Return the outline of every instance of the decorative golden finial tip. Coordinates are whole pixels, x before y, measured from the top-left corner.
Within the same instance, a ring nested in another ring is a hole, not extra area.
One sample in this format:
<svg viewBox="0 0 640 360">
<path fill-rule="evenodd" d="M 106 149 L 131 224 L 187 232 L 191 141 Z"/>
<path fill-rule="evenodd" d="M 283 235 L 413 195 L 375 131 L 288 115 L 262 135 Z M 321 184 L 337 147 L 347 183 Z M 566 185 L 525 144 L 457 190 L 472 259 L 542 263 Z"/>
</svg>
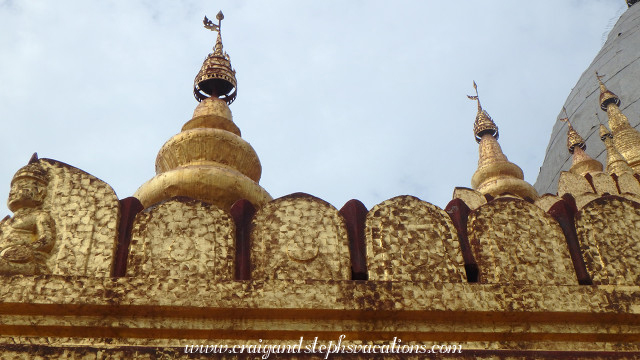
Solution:
<svg viewBox="0 0 640 360">
<path fill-rule="evenodd" d="M 621 103 L 617 95 L 607 89 L 601 79 L 605 76 L 599 75 L 597 71 L 595 73 L 598 83 L 599 81 L 600 95 L 600 106 L 603 111 L 606 111 L 608 105 L 612 103 L 619 107 Z"/>
<path fill-rule="evenodd" d="M 573 127 L 568 118 L 563 118 L 559 121 L 567 122 L 568 126 L 567 139 L 567 146 L 569 153 L 573 154 L 576 146 L 583 150 L 586 150 L 586 145 L 584 140 L 577 132 Z"/>
<path fill-rule="evenodd" d="M 489 115 L 482 107 L 480 103 L 476 82 L 473 80 L 473 86 L 477 95 L 466 95 L 470 100 L 477 100 L 478 110 L 474 124 L 474 134 L 475 140 L 479 143 L 483 135 L 488 134 L 498 139 L 499 135 L 498 127 L 493 121 Z"/>
<path fill-rule="evenodd" d="M 214 52 L 208 55 L 194 81 L 194 96 L 199 102 L 209 97 L 215 97 L 224 100 L 227 104 L 231 104 L 235 99 L 237 95 L 237 81 L 235 76 L 236 72 L 231 65 L 229 55 L 223 51 L 222 42 L 220 32 L 221 21 L 224 17 L 221 11 L 215 16 L 219 24 L 215 24 L 205 16 L 203 21 L 205 28 L 217 32 L 217 38 Z"/>
</svg>

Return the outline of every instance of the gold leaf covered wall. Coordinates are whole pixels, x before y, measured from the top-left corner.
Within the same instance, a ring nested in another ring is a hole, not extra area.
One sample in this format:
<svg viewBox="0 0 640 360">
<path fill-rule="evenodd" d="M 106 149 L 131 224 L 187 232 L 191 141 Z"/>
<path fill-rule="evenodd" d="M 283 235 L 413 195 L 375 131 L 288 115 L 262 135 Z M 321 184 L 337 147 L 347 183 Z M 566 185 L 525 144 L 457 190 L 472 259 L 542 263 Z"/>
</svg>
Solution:
<svg viewBox="0 0 640 360">
<path fill-rule="evenodd" d="M 298 193 L 279 198 L 264 205 L 256 214 L 252 223 L 251 238 L 251 278 L 255 280 L 260 279 L 324 279 L 347 280 L 351 278 L 348 241 L 344 220 L 336 208 L 324 201 L 310 195 Z"/>
<path fill-rule="evenodd" d="M 84 171 L 58 161 L 47 159 L 38 159 L 35 153 L 28 165 L 20 169 L 14 177 L 9 198 L 9 206 L 15 214 L 0 221 L 0 273 L 33 275 L 38 273 L 63 275 L 110 276 L 116 243 L 119 212 L 119 203 L 116 195 L 109 185 Z"/>
<path fill-rule="evenodd" d="M 585 264 L 594 284 L 613 285 L 640 285 L 640 232 L 640 204 L 620 197 L 608 196 L 594 200 L 581 209 L 577 214 L 575 220 L 578 237 Z"/>
<path fill-rule="evenodd" d="M 367 265 L 370 280 L 397 281 L 460 282 L 466 281 L 465 273 L 456 230 L 446 212 L 436 206 L 412 196 L 398 196 L 376 205 L 368 212 L 366 223 Z"/>
<path fill-rule="evenodd" d="M 484 283 L 551 284 L 578 284 L 563 232 L 554 219 L 536 206 L 525 201 L 514 198 L 499 198 L 479 207 L 469 215 L 468 234 L 471 247 L 479 268 L 479 282 Z"/>
<path fill-rule="evenodd" d="M 56 224 L 57 243 L 48 262 L 49 267 L 53 274 L 100 276 L 110 276 L 111 269 L 117 236 L 117 228 L 119 213 L 119 205 L 117 196 L 111 187 L 101 180 L 81 170 L 66 164 L 53 160 L 41 159 L 40 163 L 48 170 L 51 179 L 49 184 L 50 200 L 49 211 Z"/>
<path fill-rule="evenodd" d="M 227 213 L 213 205 L 194 200 L 182 198 L 175 198 L 152 207 L 137 215 L 133 227 L 127 272 L 127 276 L 181 278 L 201 277 L 212 280 L 232 280 L 234 271 L 235 245 L 234 237 L 235 227 L 231 218 Z"/>
</svg>

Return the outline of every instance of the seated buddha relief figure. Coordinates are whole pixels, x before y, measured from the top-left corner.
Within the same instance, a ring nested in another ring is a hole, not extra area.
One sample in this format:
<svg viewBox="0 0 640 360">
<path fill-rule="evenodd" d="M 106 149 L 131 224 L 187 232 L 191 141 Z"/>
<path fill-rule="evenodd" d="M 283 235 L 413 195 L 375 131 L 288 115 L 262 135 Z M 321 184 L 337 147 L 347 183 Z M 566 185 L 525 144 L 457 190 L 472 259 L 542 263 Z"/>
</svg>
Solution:
<svg viewBox="0 0 640 360">
<path fill-rule="evenodd" d="M 8 199 L 8 208 L 15 213 L 12 218 L 8 216 L 0 222 L 0 274 L 19 274 L 30 275 L 47 273 L 46 261 L 55 243 L 55 223 L 47 211 L 41 208 L 47 194 L 48 176 L 47 171 L 43 168 L 34 156 L 30 162 L 16 173 L 11 182 L 11 188 Z"/>
</svg>

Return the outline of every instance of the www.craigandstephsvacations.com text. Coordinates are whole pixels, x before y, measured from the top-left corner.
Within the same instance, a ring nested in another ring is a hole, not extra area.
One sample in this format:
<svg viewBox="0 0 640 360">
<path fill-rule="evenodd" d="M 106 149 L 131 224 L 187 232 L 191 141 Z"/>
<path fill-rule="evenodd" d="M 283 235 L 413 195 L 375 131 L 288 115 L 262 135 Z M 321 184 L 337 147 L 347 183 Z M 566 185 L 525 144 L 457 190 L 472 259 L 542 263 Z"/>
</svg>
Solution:
<svg viewBox="0 0 640 360">
<path fill-rule="evenodd" d="M 395 337 L 387 344 L 354 344 L 342 343 L 346 335 L 340 335 L 336 342 L 330 341 L 327 343 L 318 343 L 318 337 L 314 338 L 313 342 L 309 341 L 305 344 L 302 336 L 297 344 L 264 344 L 261 338 L 254 344 L 230 345 L 223 344 L 217 345 L 210 345 L 194 344 L 185 346 L 185 353 L 216 354 L 250 354 L 261 355 L 261 359 L 268 359 L 271 354 L 324 354 L 324 358 L 328 359 L 331 354 L 449 354 L 462 353 L 462 345 L 440 344 L 427 345 L 419 344 L 401 344 L 402 340 Z"/>
</svg>

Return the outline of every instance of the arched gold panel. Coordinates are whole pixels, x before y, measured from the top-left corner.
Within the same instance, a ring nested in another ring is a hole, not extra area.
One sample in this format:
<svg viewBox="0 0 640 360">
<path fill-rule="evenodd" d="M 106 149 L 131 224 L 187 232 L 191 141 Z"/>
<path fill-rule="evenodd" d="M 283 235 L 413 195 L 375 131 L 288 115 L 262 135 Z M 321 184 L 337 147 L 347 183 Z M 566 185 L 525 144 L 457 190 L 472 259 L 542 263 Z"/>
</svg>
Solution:
<svg viewBox="0 0 640 360">
<path fill-rule="evenodd" d="M 466 280 L 463 261 L 455 227 L 446 212 L 436 206 L 412 196 L 398 196 L 374 206 L 367 215 L 366 226 L 367 261 L 369 280 L 389 280 L 447 282 L 461 282 Z"/>
</svg>

